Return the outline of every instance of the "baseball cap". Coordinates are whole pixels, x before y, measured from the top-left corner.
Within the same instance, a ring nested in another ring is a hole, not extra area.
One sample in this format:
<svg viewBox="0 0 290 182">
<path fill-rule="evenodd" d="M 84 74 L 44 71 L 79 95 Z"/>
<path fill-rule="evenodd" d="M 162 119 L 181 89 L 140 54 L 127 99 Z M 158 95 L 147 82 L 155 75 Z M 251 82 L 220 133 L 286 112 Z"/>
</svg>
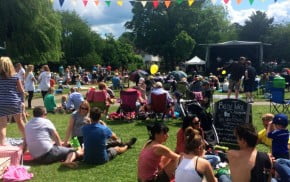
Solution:
<svg viewBox="0 0 290 182">
<path fill-rule="evenodd" d="M 288 119 L 287 115 L 283 114 L 276 114 L 273 119 L 273 122 L 274 124 L 278 124 L 286 127 L 288 124 Z"/>
</svg>

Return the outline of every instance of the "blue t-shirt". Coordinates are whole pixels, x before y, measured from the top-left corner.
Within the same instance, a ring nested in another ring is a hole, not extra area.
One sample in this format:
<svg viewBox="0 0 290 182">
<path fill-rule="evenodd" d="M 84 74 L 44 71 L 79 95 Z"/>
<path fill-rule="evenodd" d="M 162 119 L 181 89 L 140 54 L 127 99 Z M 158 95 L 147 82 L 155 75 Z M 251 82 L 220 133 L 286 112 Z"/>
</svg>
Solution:
<svg viewBox="0 0 290 182">
<path fill-rule="evenodd" d="M 111 138 L 112 134 L 112 131 L 106 126 L 102 125 L 98 123 L 92 123 L 94 124 L 85 125 L 82 129 L 84 144 L 85 151 L 84 152 L 84 160 L 86 163 L 93 164 L 102 164 L 108 161 L 108 157 L 106 147 L 106 143 L 107 139 Z"/>
<path fill-rule="evenodd" d="M 268 138 L 272 138 L 272 152 L 273 156 L 287 154 L 288 152 L 288 147 L 289 133 L 287 129 L 283 129 L 279 130 L 275 130 L 267 134 Z"/>
</svg>

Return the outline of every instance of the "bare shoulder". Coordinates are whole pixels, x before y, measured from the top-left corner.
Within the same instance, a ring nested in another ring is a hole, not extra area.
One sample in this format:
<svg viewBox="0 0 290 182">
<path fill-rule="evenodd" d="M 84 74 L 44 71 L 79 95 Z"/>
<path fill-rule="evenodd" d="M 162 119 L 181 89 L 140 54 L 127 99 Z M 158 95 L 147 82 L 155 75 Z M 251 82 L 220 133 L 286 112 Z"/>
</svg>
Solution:
<svg viewBox="0 0 290 182">
<path fill-rule="evenodd" d="M 228 158 L 238 158 L 240 156 L 240 152 L 237 150 L 229 150 L 227 153 Z"/>
</svg>

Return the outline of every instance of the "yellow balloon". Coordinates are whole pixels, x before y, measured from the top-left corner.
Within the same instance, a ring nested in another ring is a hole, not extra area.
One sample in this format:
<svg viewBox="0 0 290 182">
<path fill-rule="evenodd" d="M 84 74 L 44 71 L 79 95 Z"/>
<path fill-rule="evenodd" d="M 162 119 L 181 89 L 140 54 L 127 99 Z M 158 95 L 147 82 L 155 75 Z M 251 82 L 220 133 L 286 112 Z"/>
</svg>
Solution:
<svg viewBox="0 0 290 182">
<path fill-rule="evenodd" d="M 225 75 L 226 74 L 226 70 L 223 70 L 222 73 L 222 75 Z"/>
<path fill-rule="evenodd" d="M 151 65 L 150 69 L 150 73 L 153 74 L 157 73 L 159 68 L 158 65 L 154 64 L 152 65 Z"/>
</svg>

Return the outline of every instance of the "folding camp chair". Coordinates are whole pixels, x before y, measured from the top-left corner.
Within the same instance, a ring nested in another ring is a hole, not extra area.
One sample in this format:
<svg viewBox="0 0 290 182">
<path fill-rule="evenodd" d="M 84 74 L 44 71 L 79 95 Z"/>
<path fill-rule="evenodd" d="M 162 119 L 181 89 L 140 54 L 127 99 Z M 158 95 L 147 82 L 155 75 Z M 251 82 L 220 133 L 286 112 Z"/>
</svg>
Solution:
<svg viewBox="0 0 290 182">
<path fill-rule="evenodd" d="M 157 95 L 158 94 L 151 93 L 151 110 L 153 111 L 156 121 L 157 119 L 157 115 L 161 113 L 162 114 L 162 118 L 161 119 L 163 120 L 165 116 L 165 115 L 168 111 L 168 108 L 167 97 L 166 93 L 161 94 Z"/>
<path fill-rule="evenodd" d="M 121 113 L 129 119 L 134 119 L 136 114 L 138 114 L 138 109 L 137 111 L 136 103 L 138 96 L 137 90 L 133 89 L 132 90 L 128 89 L 126 90 L 122 90 L 120 93 L 120 113 Z"/>
<path fill-rule="evenodd" d="M 91 108 L 96 107 L 97 107 L 102 111 L 103 111 L 105 115 L 107 115 L 108 109 L 108 107 L 106 103 L 107 99 L 107 92 L 104 90 L 90 90 L 87 94 L 87 100 L 89 95 L 91 95 L 92 98 L 88 100 L 89 103 Z M 92 92 L 94 93 L 91 93 Z"/>
<path fill-rule="evenodd" d="M 284 88 L 271 88 L 270 91 L 271 96 L 270 99 L 270 112 L 275 113 L 273 112 L 282 113 L 287 113 L 289 110 L 290 100 L 285 100 L 284 97 L 284 92 L 285 92 Z"/>
</svg>

